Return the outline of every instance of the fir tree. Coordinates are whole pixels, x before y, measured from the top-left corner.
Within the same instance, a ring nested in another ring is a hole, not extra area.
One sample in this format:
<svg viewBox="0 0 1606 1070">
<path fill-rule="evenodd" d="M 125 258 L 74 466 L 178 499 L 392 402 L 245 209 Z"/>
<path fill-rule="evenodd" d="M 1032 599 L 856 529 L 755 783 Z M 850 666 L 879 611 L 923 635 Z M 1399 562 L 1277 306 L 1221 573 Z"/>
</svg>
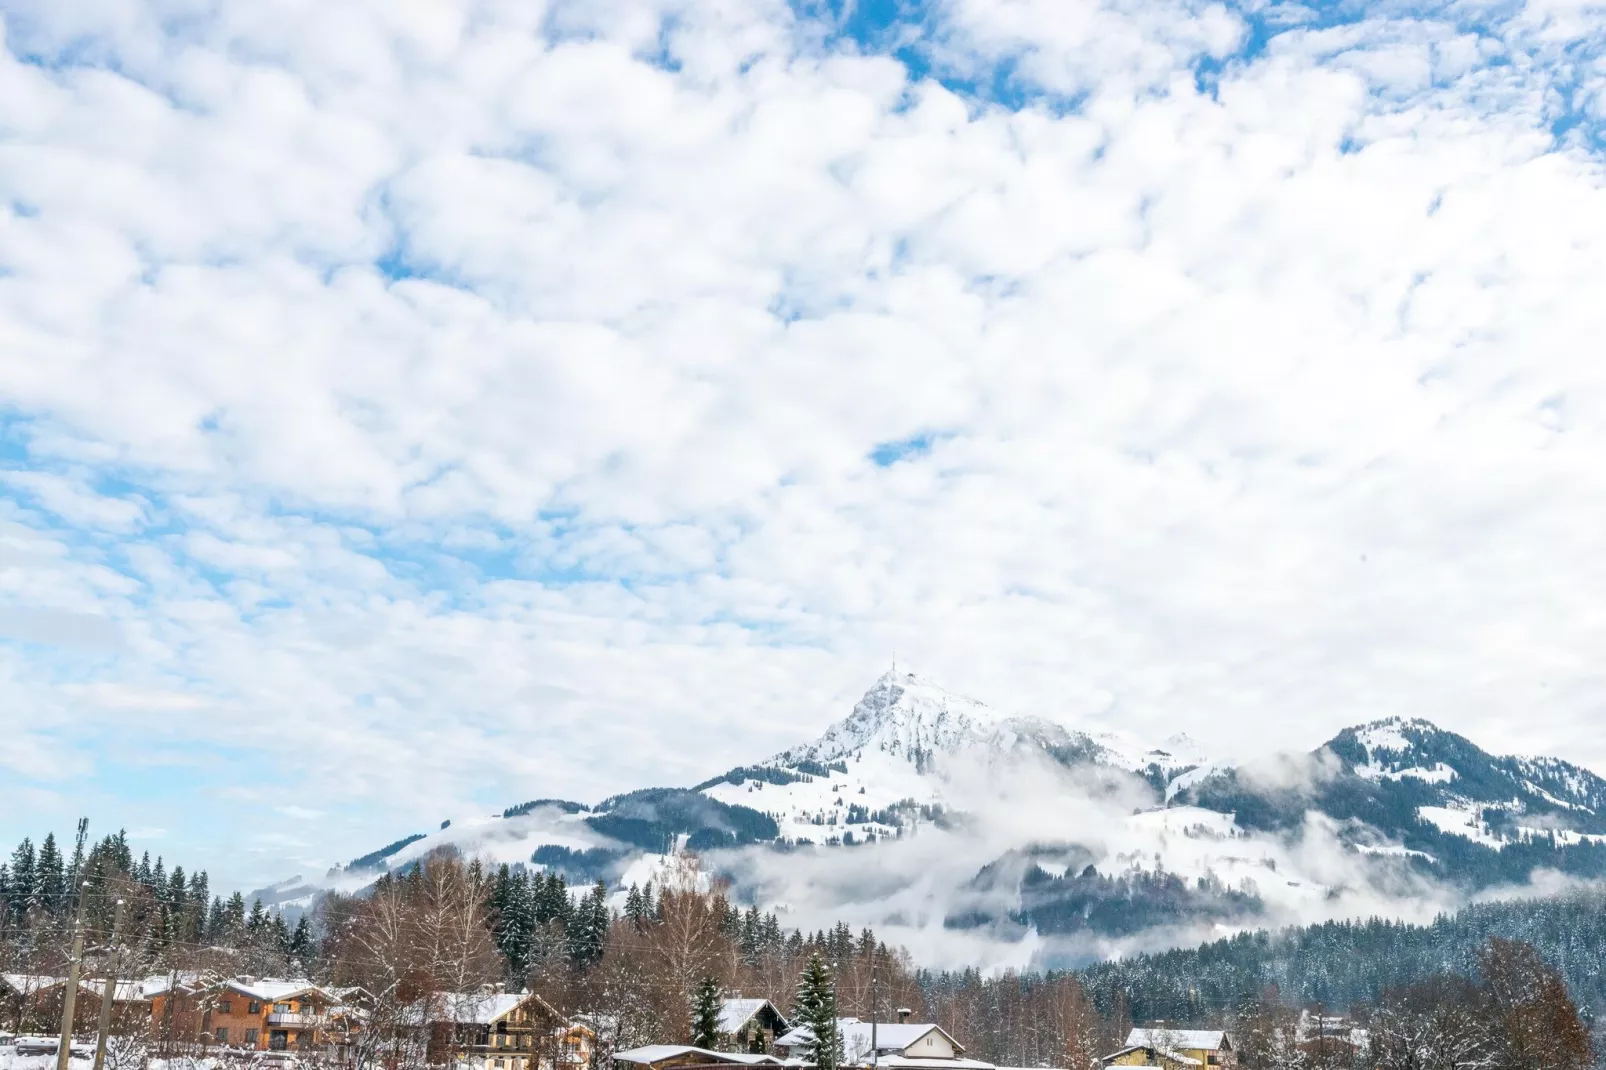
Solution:
<svg viewBox="0 0 1606 1070">
<path fill-rule="evenodd" d="M 260 899 L 255 899 L 244 926 L 245 932 L 249 937 L 258 937 L 269 923 L 269 919 Z"/>
<path fill-rule="evenodd" d="M 205 924 L 204 941 L 215 945 L 223 942 L 227 928 L 227 911 L 221 897 L 214 897 L 208 910 Z"/>
<path fill-rule="evenodd" d="M 62 910 L 67 900 L 65 871 L 62 857 L 53 833 L 49 833 L 41 845 L 36 864 L 36 899 L 48 913 L 55 914 Z"/>
<path fill-rule="evenodd" d="M 638 933 L 645 931 L 648 916 L 640 889 L 636 884 L 632 883 L 627 891 L 624 910 L 625 917 L 631 922 Z"/>
<path fill-rule="evenodd" d="M 246 933 L 246 910 L 242 893 L 235 891 L 227 902 L 223 911 L 223 922 L 220 928 L 220 942 L 229 946 L 239 946 L 243 943 Z"/>
<path fill-rule="evenodd" d="M 690 1027 L 692 1045 L 709 1050 L 718 1050 L 720 1046 L 720 1016 L 722 1004 L 721 988 L 713 978 L 705 978 L 698 986 L 694 994 Z"/>
<path fill-rule="evenodd" d="M 265 927 L 268 936 L 272 947 L 282 955 L 288 956 L 290 952 L 291 933 L 284 919 L 282 912 L 276 911 L 272 913 L 271 923 Z"/>
<path fill-rule="evenodd" d="M 34 847 L 30 839 L 25 837 L 14 851 L 11 857 L 12 916 L 20 921 L 36 899 L 36 859 Z"/>
<path fill-rule="evenodd" d="M 841 1037 L 837 1028 L 835 984 L 831 969 L 817 950 L 810 957 L 801 977 L 793 1013 L 794 1024 L 808 1027 L 813 1037 L 805 1047 L 805 1060 L 814 1064 L 818 1070 L 836 1070 L 841 1060 Z"/>
<path fill-rule="evenodd" d="M 313 939 L 305 912 L 300 917 L 289 939 L 288 950 L 289 956 L 306 972 L 306 967 L 310 964 L 313 953 Z"/>
</svg>

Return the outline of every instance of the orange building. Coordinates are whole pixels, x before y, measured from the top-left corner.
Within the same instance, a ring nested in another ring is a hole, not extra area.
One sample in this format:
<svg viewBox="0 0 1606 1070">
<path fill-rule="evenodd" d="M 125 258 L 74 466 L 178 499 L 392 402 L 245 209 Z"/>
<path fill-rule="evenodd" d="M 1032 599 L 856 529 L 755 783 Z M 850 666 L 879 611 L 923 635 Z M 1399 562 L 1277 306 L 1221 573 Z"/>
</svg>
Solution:
<svg viewBox="0 0 1606 1070">
<path fill-rule="evenodd" d="M 313 1050 L 323 1042 L 322 1033 L 329 1020 L 330 1011 L 340 1002 L 336 995 L 305 980 L 235 979 L 162 991 L 153 995 L 151 1008 L 153 1029 L 158 1036 L 172 1036 L 220 1046 L 256 1050 L 294 1051 Z"/>
</svg>

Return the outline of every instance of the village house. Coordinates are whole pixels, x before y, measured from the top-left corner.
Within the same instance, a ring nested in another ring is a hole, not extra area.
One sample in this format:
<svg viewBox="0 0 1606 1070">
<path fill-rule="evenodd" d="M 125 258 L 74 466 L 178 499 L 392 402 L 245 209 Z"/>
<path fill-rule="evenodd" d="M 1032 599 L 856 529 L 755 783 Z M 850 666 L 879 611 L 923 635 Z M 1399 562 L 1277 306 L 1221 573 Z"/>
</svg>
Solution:
<svg viewBox="0 0 1606 1070">
<path fill-rule="evenodd" d="M 772 1049 L 777 1038 L 785 1034 L 790 1028 L 788 1021 L 769 1000 L 760 998 L 729 998 L 722 1002 L 719 1017 L 719 1031 L 737 1051 L 751 1053 L 765 1053 Z"/>
<path fill-rule="evenodd" d="M 330 1011 L 340 1003 L 339 996 L 304 979 L 291 980 L 244 978 L 207 983 L 193 980 L 175 985 L 159 984 L 151 996 L 152 1033 L 159 1039 L 179 1039 L 224 1047 L 276 1051 L 312 1051 L 320 1048 Z"/>
<path fill-rule="evenodd" d="M 536 994 L 489 991 L 473 993 L 443 993 L 430 999 L 423 1013 L 428 1029 L 427 1062 L 434 1066 L 454 1063 L 489 1070 L 558 1070 L 590 1064 L 595 1045 L 595 1032 L 583 1025 L 572 1023 Z"/>
<path fill-rule="evenodd" d="M 67 979 L 55 976 L 15 973 L 0 974 L 0 1030 L 16 1033 L 28 1032 L 54 1034 L 59 1030 Z M 113 1007 L 114 1030 L 120 1032 L 136 1026 L 147 1014 L 148 1002 L 138 981 L 117 981 L 114 986 Z M 74 1033 L 81 1034 L 92 1032 L 97 1025 L 104 988 L 104 979 L 85 977 L 80 980 L 74 1013 Z"/>
<path fill-rule="evenodd" d="M 1132 1029 L 1121 1049 L 1101 1059 L 1103 1066 L 1142 1066 L 1165 1067 L 1171 1070 L 1191 1070 L 1196 1067 L 1235 1067 L 1237 1060 L 1230 1039 L 1224 1031 L 1208 1030 L 1174 1029 L 1159 1025 Z"/>
<path fill-rule="evenodd" d="M 939 1026 L 931 1023 L 885 1022 L 870 1023 L 851 1017 L 837 1019 L 837 1029 L 842 1038 L 843 1066 L 905 1068 L 909 1070 L 995 1070 L 993 1064 L 965 1058 L 963 1046 Z M 813 1031 L 808 1026 L 799 1026 L 775 1040 L 775 1049 L 789 1058 L 805 1058 L 807 1049 L 814 1041 Z"/>
</svg>

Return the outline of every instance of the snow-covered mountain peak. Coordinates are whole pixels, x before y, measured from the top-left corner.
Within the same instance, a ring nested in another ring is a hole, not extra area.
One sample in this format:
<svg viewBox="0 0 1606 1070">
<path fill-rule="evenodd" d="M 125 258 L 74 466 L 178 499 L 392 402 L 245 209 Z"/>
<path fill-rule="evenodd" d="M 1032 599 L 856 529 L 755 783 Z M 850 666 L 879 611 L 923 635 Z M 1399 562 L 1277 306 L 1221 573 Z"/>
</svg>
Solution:
<svg viewBox="0 0 1606 1070">
<path fill-rule="evenodd" d="M 1402 753 L 1443 731 L 1431 722 L 1418 718 L 1391 717 L 1367 723 L 1353 730 L 1356 741 L 1371 754 L 1379 752 Z"/>
<path fill-rule="evenodd" d="M 816 742 L 787 750 L 771 760 L 773 764 L 789 765 L 799 761 L 830 762 L 845 759 L 872 749 L 905 758 L 921 752 L 951 751 L 969 743 L 985 743 L 1007 726 L 1011 718 L 974 699 L 948 691 L 910 672 L 888 671 L 877 680 L 844 719 L 830 726 Z"/>
</svg>

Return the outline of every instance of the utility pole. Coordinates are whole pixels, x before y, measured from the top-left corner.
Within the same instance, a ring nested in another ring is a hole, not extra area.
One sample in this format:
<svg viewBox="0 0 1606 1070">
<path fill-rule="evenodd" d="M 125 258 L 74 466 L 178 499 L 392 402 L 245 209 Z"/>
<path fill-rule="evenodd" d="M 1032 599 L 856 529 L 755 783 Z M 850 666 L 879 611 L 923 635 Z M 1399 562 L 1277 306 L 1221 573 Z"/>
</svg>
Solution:
<svg viewBox="0 0 1606 1070">
<path fill-rule="evenodd" d="M 80 886 L 74 924 L 74 932 L 68 982 L 63 997 L 63 1015 L 57 1059 L 57 1070 L 69 1070 L 76 998 L 81 975 L 84 935 L 84 914 L 89 883 L 84 881 Z"/>
<path fill-rule="evenodd" d="M 875 967 L 876 963 L 876 947 L 872 944 L 870 951 L 870 980 L 871 1030 L 871 1063 L 872 1067 L 878 1068 L 878 1010 Z"/>
<path fill-rule="evenodd" d="M 116 901 L 114 923 L 110 944 L 111 954 L 103 989 L 93 1070 L 103 1070 L 117 983 L 119 949 L 118 944 L 124 919 L 125 901 L 120 898 Z"/>
</svg>

